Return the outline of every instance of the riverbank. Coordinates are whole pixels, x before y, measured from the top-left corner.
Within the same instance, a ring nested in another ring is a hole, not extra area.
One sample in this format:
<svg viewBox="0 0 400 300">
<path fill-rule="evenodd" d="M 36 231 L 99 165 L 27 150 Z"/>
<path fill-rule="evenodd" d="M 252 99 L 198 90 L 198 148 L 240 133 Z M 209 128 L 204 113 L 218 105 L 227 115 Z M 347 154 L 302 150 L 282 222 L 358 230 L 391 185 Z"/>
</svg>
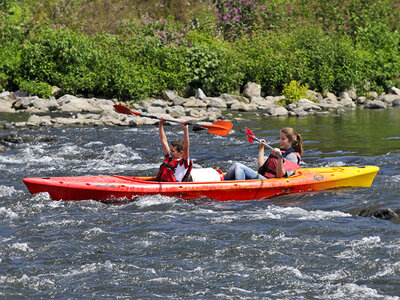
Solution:
<svg viewBox="0 0 400 300">
<path fill-rule="evenodd" d="M 2 121 L 1 128 L 10 128 L 48 126 L 56 127 L 65 126 L 135 126 L 156 124 L 159 120 L 134 116 L 123 115 L 114 110 L 113 105 L 118 104 L 126 105 L 136 111 L 162 117 L 208 123 L 230 117 L 230 121 L 240 121 L 230 113 L 244 111 L 267 117 L 306 117 L 310 115 L 340 113 L 346 109 L 360 107 L 366 109 L 382 109 L 400 106 L 400 89 L 393 87 L 384 94 L 379 95 L 375 92 L 371 92 L 366 96 L 357 96 L 355 91 L 342 92 L 338 96 L 328 92 L 324 95 L 307 90 L 308 98 L 315 100 L 301 99 L 284 107 L 279 104 L 285 96 L 262 96 L 260 84 L 248 83 L 241 95 L 222 94 L 218 97 L 207 97 L 200 88 L 194 97 L 182 98 L 173 91 L 165 90 L 162 98 L 158 99 L 153 98 L 139 103 L 120 102 L 116 99 L 87 98 L 70 95 L 64 95 L 58 98 L 43 99 L 36 96 L 29 96 L 21 92 L 0 92 L 0 112 L 6 113 L 27 114 L 27 120 L 11 121 Z"/>
</svg>

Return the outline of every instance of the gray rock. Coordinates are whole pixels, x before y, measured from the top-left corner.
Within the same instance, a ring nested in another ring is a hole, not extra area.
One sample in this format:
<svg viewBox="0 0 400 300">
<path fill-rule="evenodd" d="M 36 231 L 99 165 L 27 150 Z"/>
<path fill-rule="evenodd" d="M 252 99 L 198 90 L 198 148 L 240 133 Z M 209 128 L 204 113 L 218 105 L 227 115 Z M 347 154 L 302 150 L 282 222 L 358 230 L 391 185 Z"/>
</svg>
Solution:
<svg viewBox="0 0 400 300">
<path fill-rule="evenodd" d="M 258 97 L 261 96 L 261 86 L 258 84 L 252 82 L 248 82 L 245 86 L 244 88 L 243 95 L 248 98 L 254 97 Z"/>
<path fill-rule="evenodd" d="M 395 100 L 400 99 L 400 95 L 394 94 L 386 94 L 379 96 L 378 99 L 379 100 L 383 102 L 388 106 L 392 106 L 392 104 Z"/>
<path fill-rule="evenodd" d="M 365 96 L 361 96 L 357 98 L 356 101 L 357 104 L 362 105 L 366 103 L 367 102 L 367 98 Z"/>
<path fill-rule="evenodd" d="M 196 99 L 203 100 L 207 97 L 201 89 L 199 88 L 196 92 L 195 97 Z"/>
<path fill-rule="evenodd" d="M 367 102 L 365 106 L 365 108 L 370 109 L 383 109 L 387 107 L 387 105 L 383 102 L 379 100 L 371 100 L 367 101 Z"/>
<path fill-rule="evenodd" d="M 12 106 L 13 101 L 14 101 L 12 97 L 8 96 L 3 96 L 1 97 L 0 98 L 0 112 L 14 113 L 15 111 L 15 110 Z"/>
<path fill-rule="evenodd" d="M 302 111 L 310 112 L 313 111 L 319 111 L 323 109 L 318 105 L 311 101 L 307 99 L 300 99 L 300 100 L 295 102 L 288 105 L 287 108 L 290 111 L 300 111 L 297 109 L 301 108 Z"/>
<path fill-rule="evenodd" d="M 388 93 L 391 94 L 400 95 L 400 89 L 396 87 L 391 87 L 390 89 L 389 87 Z"/>
<path fill-rule="evenodd" d="M 45 116 L 31 115 L 26 123 L 27 126 L 48 126 L 52 125 L 51 118 L 50 116 Z"/>
<path fill-rule="evenodd" d="M 183 104 L 187 101 L 183 98 L 178 96 L 175 99 L 174 97 L 173 104 L 173 105 L 178 106 L 183 106 Z"/>
<path fill-rule="evenodd" d="M 160 107 L 163 108 L 167 107 L 167 103 L 166 105 L 165 101 L 160 100 L 158 99 L 159 100 L 154 100 L 151 104 L 150 106 L 156 107 Z"/>
<path fill-rule="evenodd" d="M 162 98 L 163 96 L 163 99 L 168 101 L 172 101 L 177 97 L 178 97 L 177 93 L 174 91 L 167 89 L 163 92 Z"/>
<path fill-rule="evenodd" d="M 165 108 L 159 107 L 150 106 L 147 110 L 148 113 L 154 115 L 161 114 L 165 114 L 166 112 Z"/>
<path fill-rule="evenodd" d="M 328 92 L 326 93 L 326 97 L 323 99 L 328 98 L 331 102 L 332 103 L 337 102 L 337 98 L 336 95 L 332 94 L 334 93 Z"/>
<path fill-rule="evenodd" d="M 397 99 L 393 101 L 392 104 L 394 106 L 400 106 L 400 99 Z"/>
<path fill-rule="evenodd" d="M 166 110 L 166 112 L 170 114 L 173 118 L 179 118 L 186 115 L 185 112 L 185 110 L 183 106 L 174 106 L 172 107 L 168 107 Z"/>
<path fill-rule="evenodd" d="M 223 108 L 227 108 L 227 103 L 221 98 L 215 97 L 217 98 L 211 98 L 209 102 L 208 103 L 207 107 L 212 107 Z"/>
<path fill-rule="evenodd" d="M 193 98 L 195 97 L 191 97 L 187 99 L 183 104 L 184 107 L 206 107 L 207 105 L 204 101 Z"/>
</svg>

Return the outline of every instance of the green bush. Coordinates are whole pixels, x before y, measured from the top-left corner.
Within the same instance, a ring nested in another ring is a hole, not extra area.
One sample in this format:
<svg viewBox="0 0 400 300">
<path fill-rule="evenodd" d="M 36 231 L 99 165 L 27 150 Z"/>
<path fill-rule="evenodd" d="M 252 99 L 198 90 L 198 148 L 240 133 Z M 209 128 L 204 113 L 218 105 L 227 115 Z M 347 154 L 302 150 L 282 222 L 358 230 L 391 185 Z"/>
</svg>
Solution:
<svg viewBox="0 0 400 300">
<path fill-rule="evenodd" d="M 308 84 L 302 85 L 296 81 L 292 80 L 289 84 L 284 84 L 284 89 L 283 87 L 282 94 L 286 97 L 280 102 L 286 106 L 301 99 L 307 99 L 311 100 L 307 95 L 306 91 L 308 90 Z"/>
<path fill-rule="evenodd" d="M 33 96 L 33 95 L 37 96 L 41 98 L 51 98 L 52 86 L 45 82 L 29 81 L 22 81 L 19 86 L 19 89 L 26 92 L 30 95 Z"/>
<path fill-rule="evenodd" d="M 213 41 L 209 44 L 196 44 L 189 48 L 187 48 L 186 57 L 186 64 L 191 76 L 189 83 L 190 87 L 194 89 L 201 88 L 206 94 L 211 96 L 218 95 L 225 92 L 232 92 L 238 90 L 243 83 L 244 74 L 241 67 L 241 63 L 240 54 L 231 49 L 229 43 Z"/>
</svg>

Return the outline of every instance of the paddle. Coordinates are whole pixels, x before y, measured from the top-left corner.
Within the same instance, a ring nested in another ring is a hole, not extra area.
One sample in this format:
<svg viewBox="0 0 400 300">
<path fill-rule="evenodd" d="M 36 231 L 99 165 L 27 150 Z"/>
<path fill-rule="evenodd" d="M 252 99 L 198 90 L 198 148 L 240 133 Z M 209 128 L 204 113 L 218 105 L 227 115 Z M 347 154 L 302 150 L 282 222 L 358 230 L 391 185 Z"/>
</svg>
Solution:
<svg viewBox="0 0 400 300">
<path fill-rule="evenodd" d="M 208 129 L 209 133 L 222 136 L 225 136 L 229 133 L 233 126 L 233 124 L 227 121 L 217 121 L 212 124 L 213 125 L 199 124 L 190 122 L 186 122 L 187 125 L 191 125 L 201 127 Z M 161 117 L 146 114 L 130 110 L 128 107 L 121 105 L 114 105 L 115 110 L 119 112 L 120 113 L 131 115 L 137 115 L 142 117 L 146 117 L 154 119 L 158 119 L 161 120 Z M 183 123 L 179 120 L 169 119 L 163 119 L 166 121 L 177 123 Z"/>
<path fill-rule="evenodd" d="M 276 153 L 278 156 L 284 160 L 283 166 L 285 170 L 292 171 L 297 170 L 301 168 L 299 165 L 294 162 L 288 160 L 284 158 L 281 154 L 277 153 Z M 250 129 L 246 127 L 246 133 L 248 142 L 252 143 L 255 141 L 260 142 L 260 140 L 256 137 L 255 137 L 253 133 Z M 274 150 L 270 145 L 265 142 L 263 142 L 263 144 L 272 150 Z"/>
</svg>

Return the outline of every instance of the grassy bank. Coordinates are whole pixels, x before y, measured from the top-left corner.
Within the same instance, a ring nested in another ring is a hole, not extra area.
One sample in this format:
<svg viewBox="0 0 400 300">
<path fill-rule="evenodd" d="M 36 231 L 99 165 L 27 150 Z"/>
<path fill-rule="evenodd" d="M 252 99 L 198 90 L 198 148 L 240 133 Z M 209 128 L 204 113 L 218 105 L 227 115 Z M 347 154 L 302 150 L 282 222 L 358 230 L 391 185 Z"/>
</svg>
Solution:
<svg viewBox="0 0 400 300">
<path fill-rule="evenodd" d="M 140 99 L 161 94 L 165 88 L 177 90 L 181 94 L 192 94 L 199 87 L 209 96 L 237 92 L 249 81 L 258 82 L 268 95 L 279 94 L 286 83 L 294 80 L 320 92 L 329 91 L 337 93 L 355 87 L 359 94 L 372 90 L 381 92 L 392 86 L 399 86 L 400 68 L 400 3 L 392 0 L 376 1 L 330 1 L 278 0 L 274 2 L 257 0 L 181 1 L 135 1 L 134 7 L 128 0 L 81 0 L 69 1 L 44 0 L 7 1 L 0 0 L 0 85 L 7 90 L 21 89 L 42 97 L 49 97 L 52 85 L 60 87 L 63 93 L 116 97 L 121 100 Z"/>
</svg>

